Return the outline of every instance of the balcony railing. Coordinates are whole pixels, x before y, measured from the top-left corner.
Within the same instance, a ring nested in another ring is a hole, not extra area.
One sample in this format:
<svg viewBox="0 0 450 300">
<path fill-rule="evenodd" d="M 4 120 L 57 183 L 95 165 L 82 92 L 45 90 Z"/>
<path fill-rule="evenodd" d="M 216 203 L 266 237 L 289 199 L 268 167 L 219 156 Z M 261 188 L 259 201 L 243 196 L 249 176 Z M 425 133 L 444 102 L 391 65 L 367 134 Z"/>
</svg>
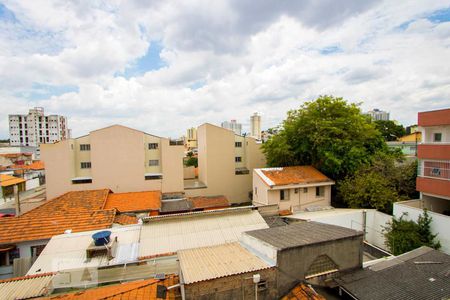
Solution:
<svg viewBox="0 0 450 300">
<path fill-rule="evenodd" d="M 450 180 L 450 161 L 422 161 L 418 166 L 418 176 L 424 177 L 428 177 L 442 179 Z"/>
</svg>

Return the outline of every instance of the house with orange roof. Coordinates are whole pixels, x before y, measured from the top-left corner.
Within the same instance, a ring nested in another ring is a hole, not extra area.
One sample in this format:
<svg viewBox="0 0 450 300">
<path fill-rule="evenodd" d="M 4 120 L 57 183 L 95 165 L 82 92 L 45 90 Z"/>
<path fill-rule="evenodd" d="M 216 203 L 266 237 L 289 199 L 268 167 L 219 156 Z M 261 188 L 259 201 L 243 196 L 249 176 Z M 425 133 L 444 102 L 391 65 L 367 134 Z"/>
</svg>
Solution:
<svg viewBox="0 0 450 300">
<path fill-rule="evenodd" d="M 253 173 L 253 204 L 257 206 L 275 205 L 279 211 L 288 211 L 292 212 L 317 209 L 319 207 L 330 206 L 331 202 L 331 187 L 335 182 L 323 174 L 312 166 L 290 166 L 292 167 L 268 168 L 255 169 Z"/>
<path fill-rule="evenodd" d="M 14 186 L 18 186 L 18 191 L 20 192 L 25 190 L 25 184 L 26 180 L 23 179 L 18 177 L 12 176 L 5 174 L 0 174 L 0 201 L 4 201 L 4 199 L 11 198 L 14 196 Z"/>
<path fill-rule="evenodd" d="M 145 214 L 145 216 L 152 215 L 150 216 L 158 215 L 161 208 L 161 198 L 162 194 L 161 191 L 145 191 L 143 192 L 113 193 L 109 194 L 105 203 L 104 209 L 116 209 L 120 213 L 125 214 L 129 214 L 138 215 Z M 124 216 L 119 219 L 125 221 Z"/>
</svg>

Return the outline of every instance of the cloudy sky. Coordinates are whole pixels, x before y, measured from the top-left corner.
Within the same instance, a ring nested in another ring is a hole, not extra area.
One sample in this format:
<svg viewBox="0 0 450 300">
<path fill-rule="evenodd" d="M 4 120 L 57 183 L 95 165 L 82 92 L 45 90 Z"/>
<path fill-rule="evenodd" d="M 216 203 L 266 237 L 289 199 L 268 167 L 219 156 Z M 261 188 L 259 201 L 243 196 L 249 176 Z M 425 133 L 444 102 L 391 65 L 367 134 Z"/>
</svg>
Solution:
<svg viewBox="0 0 450 300">
<path fill-rule="evenodd" d="M 255 111 L 262 113 L 263 129 L 279 124 L 285 117 L 287 110 L 299 107 L 303 102 L 324 94 L 339 96 L 353 102 L 363 102 L 362 109 L 380 108 L 391 112 L 391 117 L 406 125 L 415 124 L 418 111 L 450 107 L 450 0 L 396 1 L 325 0 L 261 1 L 239 0 L 142 1 L 136 0 L 81 1 L 0 0 L 0 137 L 8 137 L 8 114 L 25 113 L 33 106 L 43 106 L 47 112 L 67 115 L 75 137 L 104 126 L 118 123 L 159 135 L 174 137 L 183 135 L 186 128 L 208 122 L 219 124 L 223 120 L 238 119 L 248 131 L 250 115 Z"/>
</svg>

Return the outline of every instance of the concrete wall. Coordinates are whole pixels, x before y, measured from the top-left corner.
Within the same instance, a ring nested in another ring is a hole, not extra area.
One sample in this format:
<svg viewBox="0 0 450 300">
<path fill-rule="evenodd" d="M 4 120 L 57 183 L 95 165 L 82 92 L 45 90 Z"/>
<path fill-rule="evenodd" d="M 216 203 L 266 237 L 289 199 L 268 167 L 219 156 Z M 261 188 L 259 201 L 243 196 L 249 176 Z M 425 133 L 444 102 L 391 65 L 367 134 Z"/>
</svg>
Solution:
<svg viewBox="0 0 450 300">
<path fill-rule="evenodd" d="M 171 146 L 168 139 L 151 136 L 140 131 L 117 125 L 94 131 L 87 136 L 52 144 L 41 145 L 42 158 L 46 167 L 46 186 L 48 199 L 56 197 L 69 191 L 110 188 L 113 192 L 125 192 L 155 190 L 162 190 L 162 192 L 178 192 L 183 191 L 183 146 Z M 92 177 L 92 183 L 78 184 L 73 184 L 72 179 L 77 177 Z M 162 173 L 164 179 L 145 180 L 144 173 Z M 159 146 L 157 150 L 148 150 L 148 142 L 158 142 Z M 85 161 L 91 161 L 92 169 L 82 169 L 80 164 Z M 80 151 L 79 144 L 90 144 L 91 151 Z M 159 159 L 159 166 L 148 166 L 148 159 Z"/>
<path fill-rule="evenodd" d="M 25 184 L 26 188 L 25 188 L 27 191 L 37 187 L 39 186 L 39 178 L 33 178 L 35 179 L 31 179 L 27 180 Z"/>
<path fill-rule="evenodd" d="M 194 166 L 190 166 L 188 167 L 184 167 L 183 170 L 183 175 L 184 179 L 194 179 L 195 177 L 195 168 Z"/>
<path fill-rule="evenodd" d="M 267 287 L 264 291 L 259 291 L 257 299 L 268 300 L 277 299 L 277 277 L 275 268 L 262 270 L 236 275 L 185 285 L 185 291 L 186 299 L 202 300 L 213 299 L 219 300 L 238 299 L 255 299 L 255 285 L 252 279 L 253 274 L 261 274 L 261 280 L 265 280 L 267 283 Z"/>
<path fill-rule="evenodd" d="M 349 270 L 362 267 L 363 255 L 362 249 L 363 241 L 363 236 L 318 244 L 283 250 L 278 252 L 277 264 L 278 270 L 278 288 L 279 296 L 286 294 L 290 290 L 300 281 L 305 279 L 305 275 L 311 265 L 317 257 L 324 254 L 331 258 L 338 267 L 339 271 Z"/>
</svg>

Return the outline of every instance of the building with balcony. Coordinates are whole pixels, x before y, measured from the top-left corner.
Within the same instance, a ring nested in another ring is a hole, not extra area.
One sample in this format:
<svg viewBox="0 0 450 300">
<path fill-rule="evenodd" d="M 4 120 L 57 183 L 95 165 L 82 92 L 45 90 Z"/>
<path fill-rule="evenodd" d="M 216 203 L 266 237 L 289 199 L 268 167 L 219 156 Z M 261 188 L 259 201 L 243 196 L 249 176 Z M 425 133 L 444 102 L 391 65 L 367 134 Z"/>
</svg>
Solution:
<svg viewBox="0 0 450 300">
<path fill-rule="evenodd" d="M 67 119 L 65 116 L 57 115 L 44 115 L 44 108 L 37 107 L 33 109 L 30 109 L 28 115 L 9 115 L 10 146 L 29 146 L 36 147 L 41 144 L 52 143 L 70 138 L 70 131 L 67 126 Z"/>
<path fill-rule="evenodd" d="M 450 253 L 450 233 L 447 228 L 450 228 L 450 109 L 445 109 L 436 111 L 420 112 L 418 115 L 418 122 L 419 130 L 422 135 L 422 140 L 418 145 L 417 153 L 418 161 L 418 175 L 416 183 L 416 188 L 421 194 L 421 199 L 407 201 L 394 204 L 394 214 L 398 217 L 407 212 L 409 217 L 414 220 L 421 214 L 423 209 L 427 209 L 433 219 L 431 227 L 434 232 L 438 234 L 438 238 L 442 244 L 442 248 L 445 252 Z"/>
<path fill-rule="evenodd" d="M 52 198 L 70 191 L 75 191 L 108 188 L 114 192 L 135 192 L 153 190 L 159 190 L 164 193 L 183 192 L 183 159 L 184 147 L 182 143 L 172 143 L 169 139 L 156 136 L 137 130 L 118 125 L 112 126 L 93 131 L 87 135 L 72 139 L 65 140 L 54 144 L 41 145 L 41 156 L 46 168 L 46 184 L 47 198 Z"/>
</svg>

